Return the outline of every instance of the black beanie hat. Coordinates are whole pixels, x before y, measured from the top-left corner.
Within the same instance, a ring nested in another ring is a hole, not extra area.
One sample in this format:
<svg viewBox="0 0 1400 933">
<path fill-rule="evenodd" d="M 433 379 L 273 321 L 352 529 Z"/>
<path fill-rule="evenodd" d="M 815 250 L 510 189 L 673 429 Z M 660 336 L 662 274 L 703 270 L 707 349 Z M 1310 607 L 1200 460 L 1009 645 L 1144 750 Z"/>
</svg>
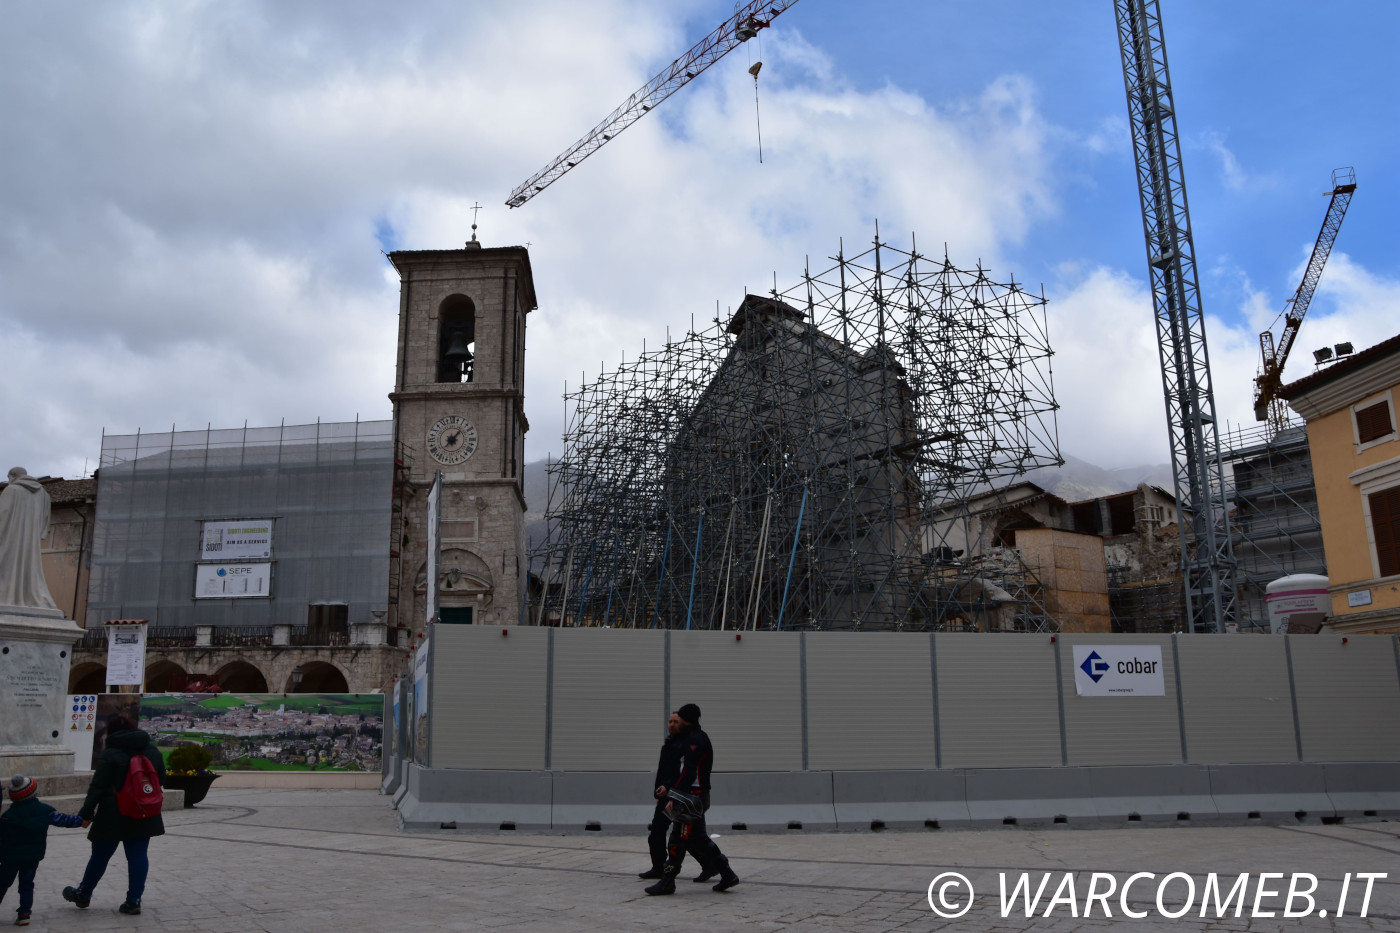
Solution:
<svg viewBox="0 0 1400 933">
<path fill-rule="evenodd" d="M 692 724 L 698 724 L 701 717 L 701 711 L 697 704 L 689 703 L 680 707 L 677 712 L 681 719 Z"/>
</svg>

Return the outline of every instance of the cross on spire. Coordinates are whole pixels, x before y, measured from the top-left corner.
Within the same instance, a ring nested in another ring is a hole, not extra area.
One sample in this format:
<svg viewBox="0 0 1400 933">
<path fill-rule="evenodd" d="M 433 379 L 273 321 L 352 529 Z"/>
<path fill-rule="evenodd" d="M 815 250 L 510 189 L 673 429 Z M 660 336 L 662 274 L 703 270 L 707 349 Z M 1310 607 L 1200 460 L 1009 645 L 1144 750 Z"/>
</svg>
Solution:
<svg viewBox="0 0 1400 933">
<path fill-rule="evenodd" d="M 471 239 L 474 243 L 477 239 L 477 214 L 482 208 L 479 202 L 472 205 L 471 209 L 473 212 L 473 221 L 471 225 L 472 235 Z"/>
</svg>

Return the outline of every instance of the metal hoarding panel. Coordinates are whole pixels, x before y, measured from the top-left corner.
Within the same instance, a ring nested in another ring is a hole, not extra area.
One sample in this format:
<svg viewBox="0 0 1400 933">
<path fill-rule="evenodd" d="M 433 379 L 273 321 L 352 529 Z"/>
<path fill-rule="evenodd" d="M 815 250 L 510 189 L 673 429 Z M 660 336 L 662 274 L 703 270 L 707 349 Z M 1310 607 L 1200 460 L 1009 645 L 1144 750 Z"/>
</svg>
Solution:
<svg viewBox="0 0 1400 933">
<path fill-rule="evenodd" d="M 545 768 L 547 670 L 549 629 L 540 628 L 435 625 L 431 637 L 434 644 L 431 710 L 433 768 L 447 769 L 529 770 Z"/>
<path fill-rule="evenodd" d="M 662 630 L 572 629 L 555 629 L 552 697 L 551 768 L 561 770 L 590 771 L 654 771 L 665 734 L 665 634 Z"/>
<path fill-rule="evenodd" d="M 1287 661 L 1282 638 L 1247 635 L 1178 634 L 1177 643 L 1188 762 L 1204 764 L 1295 762 L 1297 754 Z"/>
<path fill-rule="evenodd" d="M 1302 750 L 1304 761 L 1400 761 L 1400 681 L 1397 676 L 1394 642 L 1391 636 L 1350 635 L 1344 640 L 1337 635 L 1287 635 L 1291 652 Z"/>
<path fill-rule="evenodd" d="M 809 767 L 814 770 L 880 770 L 930 769 L 936 767 L 930 640 L 928 633 L 806 633 L 806 649 Z"/>
<path fill-rule="evenodd" d="M 1063 634 L 1059 636 L 1067 756 L 1069 765 L 1119 765 L 1180 763 L 1182 759 L 1180 721 L 1170 635 L 1143 634 L 1137 635 Z M 1161 652 L 1163 695 L 1082 696 L 1076 691 L 1074 649 L 1077 644 L 1132 649 L 1158 648 Z"/>
<path fill-rule="evenodd" d="M 938 681 L 942 766 L 982 768 L 1058 766 L 1061 762 L 1061 742 L 1054 659 L 1055 652 L 1049 636 L 969 633 L 935 635 Z"/>
<path fill-rule="evenodd" d="M 802 769 L 800 655 L 800 641 L 795 633 L 766 632 L 671 632 L 671 702 L 674 707 L 693 702 L 703 710 L 701 724 L 715 745 L 715 771 L 785 771 Z"/>
</svg>

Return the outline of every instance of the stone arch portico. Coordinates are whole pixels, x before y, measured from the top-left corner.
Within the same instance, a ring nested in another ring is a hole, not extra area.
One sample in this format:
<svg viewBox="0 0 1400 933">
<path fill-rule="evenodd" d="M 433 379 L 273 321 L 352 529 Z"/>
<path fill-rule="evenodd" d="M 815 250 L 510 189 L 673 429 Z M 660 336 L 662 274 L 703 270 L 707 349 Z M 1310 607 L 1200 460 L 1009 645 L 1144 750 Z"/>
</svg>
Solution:
<svg viewBox="0 0 1400 933">
<path fill-rule="evenodd" d="M 148 647 L 146 659 L 147 671 L 168 672 L 178 668 L 192 679 L 203 676 L 213 677 L 221 673 L 242 672 L 237 680 L 245 684 L 254 671 L 266 682 L 266 693 L 294 693 L 292 672 L 298 667 L 313 674 L 311 680 L 303 684 L 302 690 L 315 689 L 317 683 L 339 685 L 336 674 L 343 678 L 348 693 L 383 692 L 391 686 L 404 661 L 404 650 L 386 645 L 352 645 L 348 646 L 246 646 Z M 105 650 L 84 650 L 79 646 L 74 651 L 71 684 L 75 685 L 97 673 L 105 672 Z"/>
</svg>

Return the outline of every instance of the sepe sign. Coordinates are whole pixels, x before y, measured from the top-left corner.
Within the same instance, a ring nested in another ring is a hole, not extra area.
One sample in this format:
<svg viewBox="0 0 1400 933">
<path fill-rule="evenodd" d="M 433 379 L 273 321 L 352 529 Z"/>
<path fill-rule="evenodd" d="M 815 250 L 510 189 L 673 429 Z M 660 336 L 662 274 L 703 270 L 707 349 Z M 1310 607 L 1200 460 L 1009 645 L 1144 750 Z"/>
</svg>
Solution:
<svg viewBox="0 0 1400 933">
<path fill-rule="evenodd" d="M 271 562 L 240 564 L 196 564 L 196 578 L 195 599 L 262 597 L 270 597 Z"/>
<path fill-rule="evenodd" d="M 1079 696 L 1165 696 L 1165 690 L 1161 649 L 1159 645 L 1074 645 L 1073 650 L 1074 671 L 1076 691 Z"/>
</svg>

